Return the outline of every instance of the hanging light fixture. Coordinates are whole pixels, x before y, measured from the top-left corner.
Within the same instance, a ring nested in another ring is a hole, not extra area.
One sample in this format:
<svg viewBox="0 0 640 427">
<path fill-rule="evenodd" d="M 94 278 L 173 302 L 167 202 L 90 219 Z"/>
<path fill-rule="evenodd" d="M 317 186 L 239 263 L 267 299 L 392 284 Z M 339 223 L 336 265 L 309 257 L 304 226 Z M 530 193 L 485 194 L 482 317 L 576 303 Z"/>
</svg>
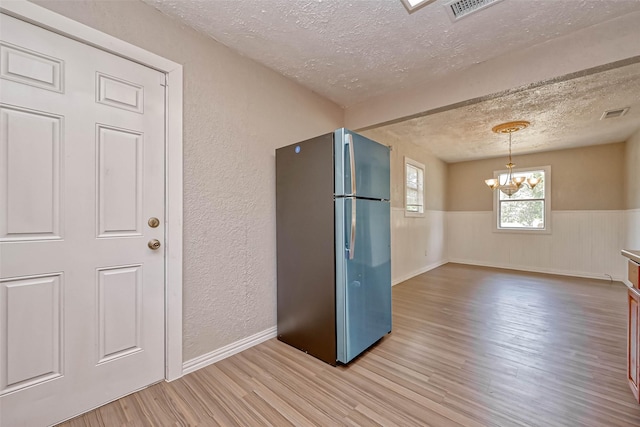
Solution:
<svg viewBox="0 0 640 427">
<path fill-rule="evenodd" d="M 532 190 L 540 182 L 540 178 L 536 178 L 532 176 L 528 177 L 520 176 L 514 178 L 512 169 L 515 165 L 512 161 L 512 134 L 529 126 L 530 123 L 526 121 L 514 121 L 500 124 L 492 128 L 493 132 L 501 134 L 508 133 L 509 137 L 509 162 L 505 165 L 508 169 L 507 180 L 503 183 L 500 182 L 499 177 L 485 180 L 486 185 L 490 187 L 492 190 L 497 189 L 509 197 L 518 192 L 525 182 Z"/>
</svg>

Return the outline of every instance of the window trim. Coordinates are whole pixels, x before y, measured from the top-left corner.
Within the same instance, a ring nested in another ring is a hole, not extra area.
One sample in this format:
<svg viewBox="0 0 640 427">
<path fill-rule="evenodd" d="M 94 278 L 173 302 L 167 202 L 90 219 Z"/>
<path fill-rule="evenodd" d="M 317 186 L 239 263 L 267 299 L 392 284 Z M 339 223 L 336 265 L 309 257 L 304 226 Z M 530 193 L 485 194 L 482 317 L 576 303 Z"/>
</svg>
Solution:
<svg viewBox="0 0 640 427">
<path fill-rule="evenodd" d="M 421 163 L 410 158 L 405 155 L 403 165 L 403 172 L 404 180 L 403 185 L 404 209 L 404 217 L 425 217 L 425 176 L 426 170 L 425 165 Z M 422 212 L 413 212 L 407 210 L 407 165 L 410 165 L 421 170 L 422 172 Z"/>
<path fill-rule="evenodd" d="M 436 0 L 423 0 L 415 1 L 415 5 L 414 3 L 413 5 L 411 0 L 401 0 L 402 3 L 406 9 L 409 14 L 411 14 L 425 6 L 434 2 Z"/>
<path fill-rule="evenodd" d="M 497 189 L 493 191 L 493 232 L 502 233 L 538 234 L 551 234 L 551 201 L 552 197 L 551 190 L 551 165 L 537 167 L 517 168 L 512 169 L 514 173 L 530 172 L 540 170 L 544 171 L 545 177 L 543 182 L 545 195 L 544 202 L 545 228 L 534 229 L 510 228 L 503 228 L 499 226 L 499 217 L 500 205 L 499 194 L 500 190 Z M 494 171 L 494 178 L 498 178 L 500 174 L 508 173 L 508 169 Z"/>
</svg>

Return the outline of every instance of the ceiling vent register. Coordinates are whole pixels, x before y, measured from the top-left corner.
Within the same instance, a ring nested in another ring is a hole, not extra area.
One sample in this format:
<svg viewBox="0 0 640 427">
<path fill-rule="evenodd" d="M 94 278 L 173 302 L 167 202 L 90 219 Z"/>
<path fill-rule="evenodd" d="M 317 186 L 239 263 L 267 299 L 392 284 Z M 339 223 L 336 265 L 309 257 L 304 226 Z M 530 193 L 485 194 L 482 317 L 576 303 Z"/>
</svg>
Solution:
<svg viewBox="0 0 640 427">
<path fill-rule="evenodd" d="M 503 0 L 458 0 L 445 4 L 445 6 L 451 20 L 454 22 L 460 19 L 487 7 L 495 4 Z"/>
<path fill-rule="evenodd" d="M 629 111 L 629 107 L 625 107 L 627 108 L 623 108 L 605 111 L 601 117 L 600 120 L 615 118 L 623 116 Z"/>
</svg>

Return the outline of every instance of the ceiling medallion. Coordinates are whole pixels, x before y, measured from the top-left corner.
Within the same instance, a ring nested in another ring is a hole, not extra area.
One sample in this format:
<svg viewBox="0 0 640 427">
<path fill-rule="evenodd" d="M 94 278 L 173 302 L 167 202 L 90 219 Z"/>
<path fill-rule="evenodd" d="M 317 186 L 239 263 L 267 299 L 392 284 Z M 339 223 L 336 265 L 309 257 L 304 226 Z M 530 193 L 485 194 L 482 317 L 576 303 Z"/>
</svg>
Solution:
<svg viewBox="0 0 640 427">
<path fill-rule="evenodd" d="M 527 121 L 511 121 L 513 122 L 508 122 L 497 125 L 492 128 L 493 133 L 511 133 L 516 132 L 522 130 L 526 128 L 531 124 Z"/>
</svg>

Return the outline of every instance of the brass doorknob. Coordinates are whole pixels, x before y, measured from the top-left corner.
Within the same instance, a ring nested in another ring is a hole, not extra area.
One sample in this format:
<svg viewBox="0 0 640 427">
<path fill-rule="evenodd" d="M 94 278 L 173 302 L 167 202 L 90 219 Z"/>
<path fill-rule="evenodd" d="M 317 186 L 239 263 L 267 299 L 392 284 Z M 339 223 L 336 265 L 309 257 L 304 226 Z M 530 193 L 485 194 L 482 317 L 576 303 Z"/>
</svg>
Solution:
<svg viewBox="0 0 640 427">
<path fill-rule="evenodd" d="M 148 247 L 153 250 L 155 250 L 159 249 L 161 245 L 160 241 L 156 239 L 153 239 L 148 242 Z"/>
</svg>

